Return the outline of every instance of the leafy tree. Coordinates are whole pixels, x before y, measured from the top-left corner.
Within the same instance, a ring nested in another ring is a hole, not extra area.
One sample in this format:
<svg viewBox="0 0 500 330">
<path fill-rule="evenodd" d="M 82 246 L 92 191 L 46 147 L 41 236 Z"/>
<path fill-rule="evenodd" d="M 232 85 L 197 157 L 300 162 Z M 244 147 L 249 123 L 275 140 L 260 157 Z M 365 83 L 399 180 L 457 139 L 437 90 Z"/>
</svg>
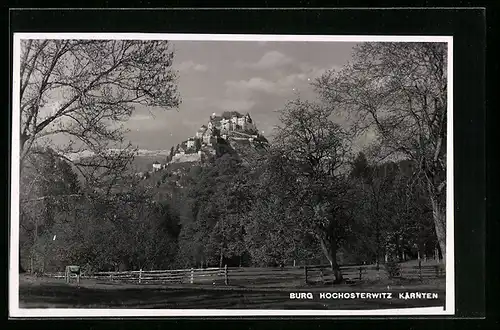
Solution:
<svg viewBox="0 0 500 330">
<path fill-rule="evenodd" d="M 409 190 L 408 186 L 412 176 L 400 169 L 395 178 L 388 200 L 392 203 L 386 207 L 392 215 L 387 236 L 388 243 L 395 247 L 393 253 L 398 260 L 405 261 L 405 256 L 413 254 L 416 257 L 423 252 L 425 254 L 433 250 L 437 242 L 433 223 L 432 210 L 427 193 L 427 189 L 420 184 L 413 184 Z"/>
<path fill-rule="evenodd" d="M 302 248 L 305 248 L 303 240 L 304 233 L 299 222 L 301 219 L 288 209 L 285 201 L 274 194 L 267 194 L 258 198 L 248 214 L 244 215 L 245 227 L 245 243 L 251 256 L 253 263 L 262 266 L 269 266 L 273 265 L 288 264 L 293 260 L 298 260 L 303 261 L 309 256 L 300 254 Z"/>
<path fill-rule="evenodd" d="M 447 46 L 443 43 L 364 43 L 354 49 L 354 61 L 339 72 L 329 71 L 314 83 L 323 99 L 332 106 L 343 109 L 354 122 L 354 127 L 357 132 L 363 133 L 371 129 L 377 133 L 383 157 L 391 156 L 397 159 L 405 158 L 414 162 L 417 166 L 413 181 L 419 181 L 425 184 L 432 207 L 435 230 L 443 257 L 446 253 L 446 218 L 445 214 L 446 192 L 447 86 Z"/>
<path fill-rule="evenodd" d="M 250 201 L 252 192 L 248 190 L 248 173 L 246 168 L 242 166 L 239 158 L 233 161 L 234 170 L 226 172 L 225 180 L 221 180 L 217 186 L 218 192 L 215 196 L 218 209 L 220 210 L 220 215 L 216 224 L 212 230 L 212 244 L 220 246 L 220 253 L 219 264 L 222 268 L 222 263 L 225 258 L 229 259 L 237 257 L 241 259 L 247 250 L 245 242 L 245 219 L 244 215 L 249 211 Z M 231 162 L 232 156 L 228 155 L 223 157 Z"/>
<path fill-rule="evenodd" d="M 356 219 L 353 230 L 354 237 L 349 243 L 349 250 L 359 258 L 357 262 L 375 260 L 377 264 L 384 261 L 404 261 L 406 256 L 417 256 L 424 253 L 426 246 L 431 246 L 435 240 L 435 235 L 433 231 L 429 231 L 429 226 L 432 227 L 432 219 L 425 190 L 419 185 L 413 185 L 409 189 L 409 184 L 413 171 L 411 162 L 406 161 L 392 162 L 386 162 L 372 165 L 368 164 L 364 155 L 360 153 L 353 163 L 350 178 L 355 181 L 358 188 L 356 202 Z"/>
<path fill-rule="evenodd" d="M 201 140 L 197 138 L 196 140 L 195 138 L 195 148 L 196 152 L 200 151 L 201 149 Z"/>
<path fill-rule="evenodd" d="M 281 157 L 275 158 L 276 162 L 274 169 L 277 179 L 289 187 L 283 187 L 283 191 L 290 191 L 288 198 L 292 199 L 297 212 L 301 217 L 301 227 L 316 239 L 330 263 L 337 282 L 343 280 L 337 260 L 337 250 L 343 243 L 345 234 L 349 231 L 348 219 L 350 190 L 341 169 L 345 164 L 348 150 L 346 136 L 340 126 L 332 121 L 333 108 L 328 108 L 321 105 L 298 99 L 288 103 L 280 113 L 280 119 L 282 126 L 277 127 L 277 132 L 274 143 Z"/>
<path fill-rule="evenodd" d="M 45 174 L 30 182 L 29 163 L 31 158 L 46 151 L 45 145 L 51 145 L 50 155 L 66 161 L 59 164 L 77 171 L 86 188 L 102 190 L 109 195 L 122 178 L 124 172 L 133 158 L 134 150 L 124 143 L 124 128 L 119 124 L 129 119 L 137 105 L 158 106 L 167 109 L 177 107 L 180 101 L 176 87 L 176 74 L 171 68 L 173 57 L 169 42 L 164 41 L 104 40 L 21 40 L 20 82 L 20 101 L 21 123 L 20 149 L 21 181 L 21 196 L 29 196 L 43 179 L 50 188 L 51 194 L 42 195 L 38 194 L 36 198 L 62 205 L 67 203 L 67 195 L 59 194 L 57 186 L 63 181 Z M 21 208 L 26 214 L 38 212 L 42 209 L 32 203 L 31 198 L 21 198 Z M 70 157 L 70 153 L 77 153 L 82 151 L 90 152 L 90 157 Z M 64 137 L 66 143 L 51 144 L 53 136 Z M 66 194 L 73 195 L 84 193 L 79 191 Z M 110 147 L 118 151 L 110 152 Z M 60 210 L 51 212 L 55 214 Z"/>
<path fill-rule="evenodd" d="M 365 154 L 363 152 L 359 152 L 357 156 L 353 161 L 351 165 L 351 169 L 350 176 L 351 178 L 362 179 L 363 181 L 367 181 L 370 180 L 370 175 L 371 175 L 369 167 L 368 161 Z"/>
<path fill-rule="evenodd" d="M 44 253 L 40 254 L 41 251 L 45 251 L 43 247 L 45 243 L 39 242 L 54 223 L 58 214 L 71 211 L 80 196 L 81 190 L 77 175 L 68 163 L 58 158 L 56 154 L 50 149 L 42 150 L 37 148 L 36 153 L 30 155 L 26 162 L 26 168 L 20 184 L 25 188 L 20 190 L 20 201 L 22 205 L 20 217 L 20 242 L 21 254 L 29 257 L 29 265 L 25 266 L 32 271 L 43 268 Z M 21 258 L 21 262 L 28 262 L 26 258 Z"/>
<path fill-rule="evenodd" d="M 219 129 L 215 127 L 212 130 L 212 137 L 214 137 L 219 138 L 221 134 L 220 133 L 220 129 Z"/>
<path fill-rule="evenodd" d="M 216 152 L 216 158 L 220 158 L 226 154 L 236 155 L 235 151 L 231 146 L 225 139 L 218 137 L 216 143 L 214 147 Z"/>
<path fill-rule="evenodd" d="M 206 166 L 201 168 L 201 172 L 187 189 L 185 205 L 186 209 L 181 220 L 182 226 L 180 237 L 180 252 L 179 259 L 188 264 L 205 264 L 209 263 L 221 265 L 225 259 L 243 255 L 245 250 L 243 242 L 244 233 L 240 215 L 245 209 L 245 190 L 240 182 L 240 172 L 243 171 L 239 157 L 233 152 L 225 152 Z"/>
<path fill-rule="evenodd" d="M 359 254 L 365 254 L 365 260 L 373 257 L 378 267 L 385 252 L 385 237 L 387 233 L 387 228 L 389 220 L 392 216 L 393 202 L 391 192 L 394 187 L 394 181 L 399 168 L 392 163 L 385 163 L 378 166 L 369 165 L 364 153 L 360 153 L 353 163 L 350 175 L 351 179 L 357 183 L 359 189 L 357 199 L 357 208 L 358 220 L 360 220 L 358 229 L 354 235 L 362 235 L 363 240 L 356 240 L 362 244 Z M 373 255 L 368 255 L 365 253 L 370 253 Z"/>
<path fill-rule="evenodd" d="M 57 239 L 39 246 L 52 253 L 47 254 L 49 263 L 47 265 L 54 269 L 61 269 L 69 263 L 81 264 L 87 272 L 110 269 L 118 270 L 170 268 L 174 263 L 174 259 L 177 252 L 178 217 L 173 209 L 169 207 L 167 203 L 155 203 L 150 194 L 143 190 L 138 185 L 134 185 L 125 192 L 117 192 L 113 196 L 94 194 L 88 194 L 80 199 L 73 212 L 59 213 L 58 218 L 48 232 L 57 235 Z"/>
</svg>

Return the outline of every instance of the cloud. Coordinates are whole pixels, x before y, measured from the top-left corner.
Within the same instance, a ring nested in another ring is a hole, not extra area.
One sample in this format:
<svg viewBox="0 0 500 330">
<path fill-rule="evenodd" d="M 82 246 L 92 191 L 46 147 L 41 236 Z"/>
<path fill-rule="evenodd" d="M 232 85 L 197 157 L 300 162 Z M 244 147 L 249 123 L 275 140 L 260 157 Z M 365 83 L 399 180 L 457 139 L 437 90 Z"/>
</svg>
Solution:
<svg viewBox="0 0 500 330">
<path fill-rule="evenodd" d="M 241 112 L 248 111 L 253 108 L 256 104 L 256 102 L 254 101 L 242 99 L 222 99 L 224 100 L 214 102 L 214 106 L 218 108 L 225 109 L 233 111 L 239 111 Z"/>
<path fill-rule="evenodd" d="M 337 70 L 337 71 L 341 69 L 341 66 L 335 65 L 333 65 L 329 67 L 320 67 L 306 63 L 299 63 L 298 66 L 299 70 L 303 73 L 307 74 L 309 78 L 314 79 L 318 78 L 319 77 L 329 70 Z"/>
<path fill-rule="evenodd" d="M 251 99 L 256 93 L 285 96 L 301 90 L 311 89 L 311 83 L 323 74 L 330 69 L 339 69 L 335 66 L 329 67 L 319 67 L 311 65 L 307 63 L 296 63 L 292 72 L 286 74 L 282 72 L 274 73 L 275 79 L 259 77 L 253 77 L 249 79 L 236 81 L 232 80 L 225 82 L 226 88 L 226 95 L 230 98 L 236 98 Z"/>
<path fill-rule="evenodd" d="M 259 77 L 254 77 L 247 80 L 232 81 L 228 81 L 225 83 L 226 87 L 226 94 L 230 96 L 236 96 L 242 97 L 247 96 L 254 91 L 271 93 L 275 91 L 275 83 L 269 80 Z"/>
<path fill-rule="evenodd" d="M 137 114 L 130 117 L 130 120 L 137 121 L 139 121 L 150 120 L 154 118 L 150 115 L 142 114 Z"/>
<path fill-rule="evenodd" d="M 286 95 L 292 93 L 295 89 L 306 88 L 314 79 L 305 73 L 292 73 L 294 74 L 285 75 L 275 80 L 270 80 L 259 77 L 254 77 L 247 80 L 232 81 L 228 81 L 225 83 L 226 87 L 226 95 L 233 97 L 251 98 L 256 93 L 262 93 L 278 95 Z"/>
<path fill-rule="evenodd" d="M 208 67 L 205 65 L 196 63 L 192 61 L 185 61 L 183 62 L 182 62 L 176 66 L 179 71 L 196 71 L 203 72 L 208 70 Z"/>
<path fill-rule="evenodd" d="M 203 105 L 206 103 L 207 99 L 206 97 L 185 97 L 181 99 L 184 104 L 188 104 L 194 106 L 198 106 Z"/>
<path fill-rule="evenodd" d="M 264 54 L 260 59 L 260 60 L 254 63 L 242 62 L 236 62 L 236 66 L 243 68 L 249 68 L 259 70 L 265 70 L 275 68 L 293 63 L 293 59 L 282 53 L 277 51 L 271 51 Z"/>
</svg>

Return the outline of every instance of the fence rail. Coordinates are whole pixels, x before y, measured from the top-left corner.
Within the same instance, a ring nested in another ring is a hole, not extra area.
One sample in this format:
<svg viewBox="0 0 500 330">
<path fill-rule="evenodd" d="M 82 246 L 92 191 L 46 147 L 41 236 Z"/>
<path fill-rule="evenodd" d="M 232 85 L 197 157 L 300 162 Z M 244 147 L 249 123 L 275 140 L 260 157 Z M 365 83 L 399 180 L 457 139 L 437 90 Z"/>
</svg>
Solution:
<svg viewBox="0 0 500 330">
<path fill-rule="evenodd" d="M 308 266 L 273 268 L 251 268 L 231 267 L 217 268 L 164 270 L 109 272 L 82 273 L 80 278 L 117 282 L 147 284 L 212 284 L 237 285 L 260 284 L 264 285 L 288 283 L 303 284 L 327 283 L 333 279 L 333 272 L 330 265 L 314 265 Z M 365 266 L 344 266 L 340 267 L 343 278 L 349 282 L 387 278 L 389 275 L 384 266 L 377 267 L 373 265 Z M 390 277 L 423 280 L 435 278 L 441 278 L 445 276 L 445 271 L 441 265 L 419 265 L 418 266 L 402 265 L 398 274 Z M 43 274 L 53 278 L 65 278 L 65 272 Z"/>
<path fill-rule="evenodd" d="M 389 274 L 382 264 L 378 267 L 373 265 L 363 266 L 344 266 L 340 267 L 340 270 L 344 279 L 348 281 L 358 281 L 370 279 L 378 279 L 392 277 L 392 278 L 409 279 L 420 279 L 420 280 L 445 277 L 445 269 L 440 265 L 422 265 L 420 262 L 417 266 L 405 265 L 400 265 L 398 274 Z M 324 282 L 333 276 L 333 272 L 330 265 L 317 265 L 313 266 L 304 266 L 304 277 L 305 283 Z"/>
<path fill-rule="evenodd" d="M 223 268 L 188 269 L 166 270 L 156 270 L 146 271 L 142 270 L 136 271 L 110 272 L 81 273 L 81 279 L 91 279 L 115 281 L 119 282 L 150 283 L 204 283 L 218 281 L 222 278 L 227 282 L 227 267 Z M 56 278 L 65 278 L 65 272 L 58 272 L 56 273 L 46 273 L 45 276 Z"/>
</svg>

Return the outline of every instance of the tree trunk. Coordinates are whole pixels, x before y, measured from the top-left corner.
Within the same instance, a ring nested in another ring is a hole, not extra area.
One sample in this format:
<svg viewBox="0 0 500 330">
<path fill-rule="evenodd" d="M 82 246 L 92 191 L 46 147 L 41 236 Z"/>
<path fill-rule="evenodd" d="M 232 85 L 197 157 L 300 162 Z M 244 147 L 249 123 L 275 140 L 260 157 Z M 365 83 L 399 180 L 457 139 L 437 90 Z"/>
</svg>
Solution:
<svg viewBox="0 0 500 330">
<path fill-rule="evenodd" d="M 380 257 L 381 248 L 380 235 L 380 225 L 377 218 L 376 223 L 376 263 L 377 270 L 379 269 Z"/>
<path fill-rule="evenodd" d="M 223 260 L 223 251 L 222 246 L 220 250 L 220 255 L 219 268 L 222 268 Z"/>
<path fill-rule="evenodd" d="M 437 238 L 443 259 L 444 263 L 446 260 L 446 212 L 444 207 L 437 202 L 435 197 L 431 198 L 431 202 L 433 213 L 433 217 L 435 228 Z"/>
<path fill-rule="evenodd" d="M 337 250 L 335 242 L 333 240 L 329 240 L 319 237 L 321 247 L 326 257 L 329 261 L 331 266 L 331 269 L 333 273 L 335 278 L 334 283 L 342 283 L 343 281 L 343 277 L 339 266 L 337 262 L 336 255 Z"/>
<path fill-rule="evenodd" d="M 335 278 L 335 283 L 342 283 L 343 281 L 343 277 L 339 266 L 336 259 L 336 254 L 335 252 L 332 256 L 332 260 L 330 262 L 331 264 L 331 268 L 334 274 Z"/>
</svg>

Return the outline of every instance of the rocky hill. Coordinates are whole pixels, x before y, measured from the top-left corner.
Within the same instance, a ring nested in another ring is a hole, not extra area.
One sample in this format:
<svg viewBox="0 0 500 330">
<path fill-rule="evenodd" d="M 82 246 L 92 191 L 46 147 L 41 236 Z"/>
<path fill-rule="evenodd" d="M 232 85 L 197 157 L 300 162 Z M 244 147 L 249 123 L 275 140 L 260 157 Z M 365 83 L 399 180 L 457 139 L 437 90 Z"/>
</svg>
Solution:
<svg viewBox="0 0 500 330">
<path fill-rule="evenodd" d="M 202 125 L 192 136 L 188 136 L 187 139 L 174 146 L 174 154 L 169 150 L 147 150 L 143 149 L 137 150 L 129 171 L 146 180 L 145 184 L 152 185 L 165 181 L 165 174 L 174 172 L 180 175 L 188 173 L 191 167 L 202 166 L 221 153 L 223 148 L 229 148 L 240 155 L 243 161 L 259 148 L 267 148 L 269 141 L 259 132 L 249 113 L 244 115 L 238 112 L 231 112 L 225 112 L 220 115 L 212 114 L 206 124 Z M 67 155 L 72 160 L 78 159 L 91 158 L 93 154 L 85 151 L 78 153 Z M 118 151 L 109 149 L 110 153 Z"/>
<path fill-rule="evenodd" d="M 174 149 L 173 155 L 169 155 L 161 161 L 149 162 L 149 170 L 136 173 L 142 180 L 142 186 L 169 194 L 190 184 L 190 178 L 194 178 L 197 172 L 217 157 L 227 152 L 237 154 L 239 159 L 245 164 L 258 153 L 269 146 L 269 142 L 263 135 L 259 133 L 249 114 L 243 115 L 236 112 L 226 112 L 219 116 L 212 114 L 207 125 L 202 125 L 198 131 L 192 136 L 178 144 Z"/>
<path fill-rule="evenodd" d="M 214 113 L 210 117 L 207 123 L 202 125 L 194 134 L 178 144 L 174 149 L 174 153 L 168 156 L 166 161 L 161 168 L 165 168 L 167 164 L 174 163 L 183 163 L 188 162 L 199 163 L 208 159 L 216 154 L 216 145 L 220 144 L 221 140 L 225 141 L 234 149 L 239 152 L 257 147 L 267 147 L 268 141 L 258 130 L 249 113 L 244 115 L 235 111 L 221 113 L 220 116 Z"/>
</svg>

